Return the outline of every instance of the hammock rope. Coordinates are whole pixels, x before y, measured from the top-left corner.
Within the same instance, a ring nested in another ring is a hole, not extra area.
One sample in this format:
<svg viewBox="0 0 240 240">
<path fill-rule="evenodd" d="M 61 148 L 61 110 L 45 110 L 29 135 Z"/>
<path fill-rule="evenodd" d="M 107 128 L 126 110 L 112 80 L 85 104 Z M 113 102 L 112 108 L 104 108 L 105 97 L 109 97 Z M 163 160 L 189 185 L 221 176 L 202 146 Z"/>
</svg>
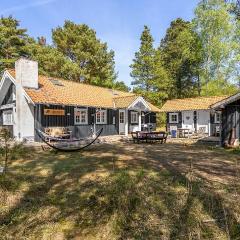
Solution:
<svg viewBox="0 0 240 240">
<path fill-rule="evenodd" d="M 67 140 L 69 139 L 63 139 L 55 137 L 52 137 L 44 133 L 40 130 L 39 129 L 35 129 L 37 134 L 43 142 L 49 146 L 50 147 L 58 151 L 67 152 L 81 151 L 82 150 L 88 147 L 94 143 L 99 137 L 101 134 L 103 130 L 103 128 L 101 128 L 101 129 L 97 131 L 94 138 L 87 138 L 77 139 L 73 139 Z M 82 141 L 90 141 L 84 144 L 86 145 L 81 146 L 79 146 L 83 144 L 79 144 L 73 147 L 70 147 L 68 146 L 72 144 L 70 143 L 75 143 L 79 142 L 80 143 Z M 47 139 L 56 141 L 56 143 L 54 144 L 49 141 L 45 140 Z M 66 146 L 63 145 L 65 144 Z"/>
</svg>

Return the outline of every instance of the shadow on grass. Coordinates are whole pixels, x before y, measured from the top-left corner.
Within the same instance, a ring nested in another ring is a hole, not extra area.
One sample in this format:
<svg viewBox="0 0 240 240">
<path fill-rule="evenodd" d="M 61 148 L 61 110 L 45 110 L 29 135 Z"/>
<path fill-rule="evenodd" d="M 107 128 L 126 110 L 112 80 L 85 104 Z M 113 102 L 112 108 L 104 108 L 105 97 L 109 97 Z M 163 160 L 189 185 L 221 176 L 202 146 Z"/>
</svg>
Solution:
<svg viewBox="0 0 240 240">
<path fill-rule="evenodd" d="M 170 147 L 146 145 L 142 148 L 132 145 L 107 145 L 96 148 L 91 148 L 87 151 L 82 153 L 56 154 L 52 152 L 33 152 L 24 159 L 13 162 L 8 180 L 0 183 L 8 189 L 8 195 L 17 191 L 22 191 L 22 196 L 17 202 L 1 215 L 0 222 L 0 229 L 6 239 L 10 236 L 16 239 L 24 237 L 29 238 L 57 238 L 60 233 L 62 239 L 72 239 L 77 237 L 86 239 L 90 236 L 96 239 L 185 239 L 190 236 L 194 239 L 213 239 L 219 232 L 226 237 L 226 221 L 222 221 L 223 215 L 223 199 L 201 181 L 192 181 L 193 189 L 191 196 L 186 190 L 187 177 L 169 158 L 170 155 L 176 161 L 180 159 L 187 165 L 189 159 L 183 159 L 179 154 L 179 146 L 175 146 L 175 152 Z M 232 239 L 237 239 L 239 231 L 237 223 L 231 212 L 226 209 L 228 227 Z M 202 222 L 202 213 L 217 220 L 212 233 L 212 228 Z M 12 182 L 11 187 L 6 186 L 10 180 Z M 187 149 L 192 155 L 197 154 Z M 201 158 L 209 156 L 205 154 Z M 28 187 L 21 189 L 23 185 Z M 14 181 L 19 182 L 14 185 Z"/>
</svg>

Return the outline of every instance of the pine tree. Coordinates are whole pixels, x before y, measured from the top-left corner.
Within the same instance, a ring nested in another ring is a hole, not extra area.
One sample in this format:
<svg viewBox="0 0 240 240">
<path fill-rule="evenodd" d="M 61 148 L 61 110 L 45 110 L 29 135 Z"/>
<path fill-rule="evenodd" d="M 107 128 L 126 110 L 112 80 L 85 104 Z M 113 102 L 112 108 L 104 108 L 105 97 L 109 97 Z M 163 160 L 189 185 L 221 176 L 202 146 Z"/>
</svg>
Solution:
<svg viewBox="0 0 240 240">
<path fill-rule="evenodd" d="M 115 64 L 114 59 L 114 51 L 108 51 L 107 43 L 102 43 L 96 36 L 96 32 L 84 24 L 76 24 L 70 21 L 65 21 L 64 27 L 58 27 L 52 31 L 53 42 L 57 49 L 59 51 L 67 57 L 74 63 L 78 65 L 80 74 L 78 75 L 77 79 L 81 79 L 83 82 L 98 85 L 109 87 L 113 86 L 116 78 L 116 74 L 114 68 Z"/>
<path fill-rule="evenodd" d="M 160 51 L 162 55 L 164 67 L 169 72 L 169 76 L 172 80 L 172 87 L 171 91 L 170 98 L 179 98 L 188 97 L 196 95 L 200 92 L 199 88 L 200 88 L 198 76 L 202 57 L 201 44 L 198 38 L 191 28 L 191 23 L 179 18 L 173 21 L 172 21 L 170 26 L 167 30 L 167 32 L 165 36 L 162 40 L 158 51 Z"/>
<path fill-rule="evenodd" d="M 152 78 L 151 89 L 152 89 L 150 93 L 148 93 L 148 98 L 150 101 L 158 106 L 162 106 L 165 101 L 171 96 L 171 92 L 173 84 L 173 82 L 168 72 L 164 66 L 163 57 L 162 53 L 160 49 L 159 48 L 156 52 L 155 50 L 154 60 L 153 79 Z"/>
<path fill-rule="evenodd" d="M 26 29 L 20 28 L 19 25 L 19 21 L 15 19 L 11 16 L 7 17 L 1 17 L 0 22 L 0 71 L 4 70 L 2 69 L 13 67 L 14 63 L 19 56 L 23 56 L 25 53 L 24 48 L 23 48 L 27 43 L 29 39 L 28 35 L 26 33 Z"/>
<path fill-rule="evenodd" d="M 33 42 L 32 43 L 25 46 L 25 51 L 30 59 L 38 61 L 39 68 L 39 72 L 40 74 L 52 77 L 57 77 L 66 79 L 74 81 L 79 81 L 79 80 L 78 76 L 82 74 L 81 73 L 79 66 L 75 63 L 74 63 L 55 48 L 46 44 L 42 45 L 41 43 Z"/>
<path fill-rule="evenodd" d="M 153 38 L 150 32 L 150 29 L 146 26 L 144 26 L 144 29 L 141 35 L 141 43 L 139 51 L 135 53 L 135 57 L 133 60 L 133 64 L 130 65 L 131 69 L 132 69 L 131 73 L 131 77 L 135 80 L 132 83 L 133 87 L 134 85 L 134 90 L 144 95 L 145 96 L 152 90 L 151 85 L 153 80 L 154 62 L 154 58 L 155 50 L 153 46 Z"/>
</svg>

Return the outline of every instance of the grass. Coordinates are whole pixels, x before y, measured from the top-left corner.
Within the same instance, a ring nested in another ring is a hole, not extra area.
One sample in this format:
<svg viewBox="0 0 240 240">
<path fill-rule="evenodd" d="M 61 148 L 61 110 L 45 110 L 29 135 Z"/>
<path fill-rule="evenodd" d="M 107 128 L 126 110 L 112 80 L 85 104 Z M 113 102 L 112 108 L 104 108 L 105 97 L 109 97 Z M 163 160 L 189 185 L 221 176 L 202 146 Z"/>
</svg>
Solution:
<svg viewBox="0 0 240 240">
<path fill-rule="evenodd" d="M 27 149 L 22 146 L 15 146 L 14 152 L 8 174 L 0 177 L 0 235 L 2 239 L 159 239 L 230 239 L 240 239 L 239 215 L 240 211 L 235 195 L 236 191 L 229 190 L 234 184 L 216 183 L 199 176 L 196 169 L 201 160 L 195 156 L 205 154 L 202 158 L 207 160 L 219 156 L 218 161 L 224 160 L 215 149 L 206 151 L 195 146 L 168 145 L 130 145 L 120 144 L 118 145 L 104 145 L 92 147 L 87 151 L 79 153 L 56 153 L 52 151 L 39 151 L 31 149 Z M 187 176 L 189 165 L 189 156 L 193 156 L 197 161 L 194 165 L 194 176 L 190 183 Z M 184 168 L 174 165 L 175 163 L 184 164 Z M 189 193 L 189 185 L 191 185 L 191 190 Z"/>
</svg>

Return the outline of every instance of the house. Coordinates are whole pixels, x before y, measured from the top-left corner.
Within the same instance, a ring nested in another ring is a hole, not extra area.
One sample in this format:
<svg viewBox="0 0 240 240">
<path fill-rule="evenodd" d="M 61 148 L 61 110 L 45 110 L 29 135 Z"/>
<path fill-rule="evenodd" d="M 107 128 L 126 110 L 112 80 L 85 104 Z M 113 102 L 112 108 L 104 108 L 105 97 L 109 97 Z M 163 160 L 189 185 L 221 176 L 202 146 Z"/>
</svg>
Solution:
<svg viewBox="0 0 240 240">
<path fill-rule="evenodd" d="M 145 126 L 151 126 L 154 130 L 156 127 L 156 114 L 160 110 L 148 102 L 142 97 L 132 93 L 119 91 L 91 85 L 38 75 L 38 63 L 21 57 L 15 64 L 15 69 L 7 70 L 3 73 L 2 79 L 0 83 L 0 125 L 8 127 L 12 134 L 17 140 L 30 139 L 34 139 L 38 141 L 35 130 L 38 129 L 43 130 L 48 127 L 68 127 L 74 137 L 83 137 L 89 135 L 93 126 L 97 129 L 103 128 L 103 135 L 128 134 L 129 132 L 141 130 Z"/>
<path fill-rule="evenodd" d="M 222 116 L 221 121 L 221 145 L 224 146 L 234 145 L 237 146 L 239 145 L 240 131 L 240 93 L 235 94 L 216 103 L 211 106 L 215 111 L 220 111 Z"/>
<path fill-rule="evenodd" d="M 212 97 L 199 97 L 193 98 L 177 99 L 169 100 L 165 103 L 161 109 L 161 112 L 165 112 L 167 115 L 166 127 L 168 131 L 180 129 L 188 129 L 193 132 L 201 132 L 206 134 L 209 136 L 214 136 L 218 135 L 220 130 L 221 112 L 217 110 L 211 108 L 212 105 L 227 98 L 227 96 L 214 96 Z"/>
</svg>

